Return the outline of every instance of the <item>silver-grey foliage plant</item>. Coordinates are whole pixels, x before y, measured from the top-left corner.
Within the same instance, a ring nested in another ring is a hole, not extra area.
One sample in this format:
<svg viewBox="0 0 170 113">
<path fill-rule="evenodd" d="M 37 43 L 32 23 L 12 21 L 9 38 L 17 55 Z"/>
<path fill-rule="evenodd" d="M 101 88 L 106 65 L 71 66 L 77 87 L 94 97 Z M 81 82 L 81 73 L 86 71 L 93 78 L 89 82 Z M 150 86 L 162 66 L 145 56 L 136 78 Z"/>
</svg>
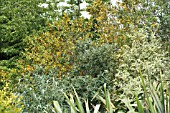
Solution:
<svg viewBox="0 0 170 113">
<path fill-rule="evenodd" d="M 164 79 L 169 78 L 170 68 L 169 57 L 167 56 L 167 52 L 162 49 L 162 46 L 160 40 L 153 35 L 155 34 L 151 34 L 148 38 L 148 34 L 143 33 L 143 31 L 139 31 L 141 32 L 136 32 L 132 35 L 128 35 L 132 40 L 130 45 L 125 45 L 121 48 L 119 50 L 117 54 L 116 53 L 116 57 L 118 64 L 117 72 L 115 76 L 115 80 L 118 82 L 116 84 L 123 89 L 123 94 L 119 97 L 123 98 L 127 97 L 130 98 L 134 98 L 134 93 L 137 92 L 138 94 L 142 93 L 142 89 L 140 80 L 139 71 L 141 71 L 147 82 L 151 80 L 157 80 L 159 83 L 160 71 L 164 74 L 162 75 Z"/>
</svg>

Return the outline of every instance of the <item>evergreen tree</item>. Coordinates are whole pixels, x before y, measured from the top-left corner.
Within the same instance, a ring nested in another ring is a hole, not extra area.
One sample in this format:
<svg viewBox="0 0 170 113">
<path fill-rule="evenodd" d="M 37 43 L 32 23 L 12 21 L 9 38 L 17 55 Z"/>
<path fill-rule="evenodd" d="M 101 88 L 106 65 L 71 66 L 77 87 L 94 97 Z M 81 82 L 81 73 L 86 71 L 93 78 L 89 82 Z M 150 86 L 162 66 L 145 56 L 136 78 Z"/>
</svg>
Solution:
<svg viewBox="0 0 170 113">
<path fill-rule="evenodd" d="M 23 39 L 27 36 L 31 34 L 35 31 L 37 32 L 44 29 L 50 16 L 49 14 L 52 9 L 48 8 L 40 7 L 40 4 L 45 3 L 45 0 L 0 0 L 0 65 L 7 65 L 2 62 L 4 61 L 8 61 L 7 66 L 12 65 L 9 67 L 13 67 L 13 60 L 14 60 L 18 57 L 20 53 L 23 49 L 25 44 L 23 43 Z M 9 61 L 12 61 L 12 63 L 9 63 Z"/>
</svg>

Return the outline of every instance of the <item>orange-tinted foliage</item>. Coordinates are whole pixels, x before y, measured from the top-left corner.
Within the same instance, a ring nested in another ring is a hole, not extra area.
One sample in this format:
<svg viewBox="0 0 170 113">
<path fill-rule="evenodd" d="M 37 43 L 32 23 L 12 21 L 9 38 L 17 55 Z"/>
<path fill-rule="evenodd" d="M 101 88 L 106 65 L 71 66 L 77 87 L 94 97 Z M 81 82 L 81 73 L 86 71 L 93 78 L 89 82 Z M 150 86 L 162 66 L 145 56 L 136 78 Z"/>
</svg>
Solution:
<svg viewBox="0 0 170 113">
<path fill-rule="evenodd" d="M 71 70 L 73 66 L 74 62 L 74 49 L 75 45 L 77 42 L 88 38 L 92 40 L 94 46 L 99 46 L 105 43 L 116 43 L 120 45 L 127 42 L 126 36 L 126 32 L 132 32 L 136 29 L 132 29 L 128 26 L 133 23 L 132 18 L 127 15 L 126 15 L 119 17 L 114 15 L 121 13 L 120 12 L 120 10 L 116 9 L 116 7 L 111 6 L 107 4 L 105 4 L 100 0 L 95 0 L 92 5 L 87 8 L 87 11 L 92 15 L 90 19 L 88 20 L 85 19 L 81 17 L 71 20 L 67 14 L 64 14 L 63 17 L 56 21 L 52 23 L 49 23 L 49 30 L 38 36 L 28 37 L 25 41 L 27 42 L 28 48 L 26 48 L 26 51 L 24 55 L 26 56 L 26 63 L 24 64 L 27 71 L 31 71 L 35 69 L 35 65 L 41 66 L 44 70 L 46 73 L 50 70 L 52 69 L 56 69 L 56 76 L 58 76 L 67 75 Z M 125 13 L 130 11 L 127 4 L 120 3 L 120 5 L 123 9 Z M 120 26 L 123 25 L 123 27 Z"/>
</svg>

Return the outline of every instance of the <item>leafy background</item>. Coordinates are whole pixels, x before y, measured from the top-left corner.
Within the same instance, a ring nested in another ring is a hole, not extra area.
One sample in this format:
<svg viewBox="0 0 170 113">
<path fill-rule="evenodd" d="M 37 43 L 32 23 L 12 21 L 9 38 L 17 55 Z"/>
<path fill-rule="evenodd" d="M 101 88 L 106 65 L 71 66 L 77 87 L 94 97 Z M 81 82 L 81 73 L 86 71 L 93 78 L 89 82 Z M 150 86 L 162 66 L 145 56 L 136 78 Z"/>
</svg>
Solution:
<svg viewBox="0 0 170 113">
<path fill-rule="evenodd" d="M 170 5 L 168 0 L 158 1 L 160 0 L 123 0 L 112 6 L 109 0 L 86 0 L 87 6 L 85 9 L 81 9 L 82 0 L 67 0 L 68 6 L 59 6 L 59 3 L 64 2 L 63 0 L 28 0 L 0 0 L 0 11 L 0 87 L 0 112 L 4 113 L 21 112 L 26 113 L 46 112 L 53 113 L 57 112 L 53 102 L 58 101 L 63 112 L 71 112 L 74 107 L 69 103 L 69 99 L 63 95 L 64 92 L 73 100 L 70 95 L 78 93 L 83 108 L 87 108 L 85 100 L 89 99 L 89 108 L 91 112 L 95 105 L 100 104 L 99 112 L 141 112 L 139 108 L 143 106 L 144 110 L 155 113 L 159 106 L 155 106 L 156 111 L 146 98 L 147 92 L 154 92 L 153 88 L 159 98 L 155 99 L 151 94 L 153 105 L 157 105 L 160 98 L 163 112 L 168 113 L 168 109 L 166 109 L 164 102 L 169 105 L 168 101 L 169 95 L 170 63 L 169 31 L 169 10 Z M 91 15 L 89 19 L 82 17 L 81 12 L 86 11 Z M 74 104 L 77 109 L 80 108 L 79 104 Z M 41 7 L 45 2 L 48 7 Z M 105 82 L 108 86 L 103 89 Z M 152 82 L 154 87 L 149 87 Z M 77 96 L 73 99 L 76 101 Z M 142 101 L 141 106 L 139 101 Z M 145 88 L 143 81 L 145 81 Z M 76 92 L 73 90 L 75 88 Z M 165 90 L 160 90 L 164 88 Z"/>
</svg>

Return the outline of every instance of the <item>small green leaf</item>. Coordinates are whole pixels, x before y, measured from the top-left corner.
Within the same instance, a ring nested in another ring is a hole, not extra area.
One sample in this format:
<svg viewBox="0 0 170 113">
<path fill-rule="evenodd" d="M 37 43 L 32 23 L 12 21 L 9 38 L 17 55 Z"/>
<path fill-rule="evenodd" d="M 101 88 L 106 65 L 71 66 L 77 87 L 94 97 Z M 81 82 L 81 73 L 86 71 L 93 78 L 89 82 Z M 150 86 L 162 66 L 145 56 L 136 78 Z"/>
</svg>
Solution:
<svg viewBox="0 0 170 113">
<path fill-rule="evenodd" d="M 62 111 L 60 106 L 58 102 L 59 101 L 53 101 L 54 106 L 57 112 L 58 113 L 62 113 Z"/>
<path fill-rule="evenodd" d="M 144 113 L 144 110 L 142 104 L 139 100 L 137 96 L 136 97 L 136 98 L 138 110 L 139 113 Z"/>
</svg>

